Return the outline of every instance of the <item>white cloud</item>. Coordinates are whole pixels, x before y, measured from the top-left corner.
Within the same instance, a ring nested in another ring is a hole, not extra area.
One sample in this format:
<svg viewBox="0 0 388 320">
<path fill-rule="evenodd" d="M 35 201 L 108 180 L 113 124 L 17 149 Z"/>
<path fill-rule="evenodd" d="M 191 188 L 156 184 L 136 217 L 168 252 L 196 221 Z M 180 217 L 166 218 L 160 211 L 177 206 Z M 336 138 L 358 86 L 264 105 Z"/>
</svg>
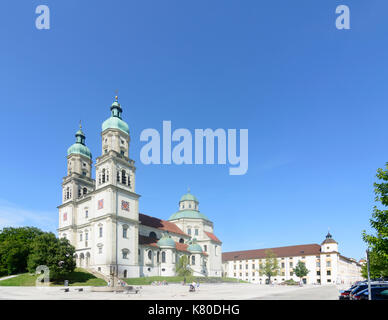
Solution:
<svg viewBox="0 0 388 320">
<path fill-rule="evenodd" d="M 37 227 L 45 231 L 50 231 L 55 232 L 57 225 L 57 215 L 55 211 L 49 212 L 42 211 L 36 210 L 31 210 L 27 208 L 24 208 L 16 204 L 8 202 L 8 201 L 0 198 L 0 229 L 7 227 L 11 227 L 32 226 Z"/>
</svg>

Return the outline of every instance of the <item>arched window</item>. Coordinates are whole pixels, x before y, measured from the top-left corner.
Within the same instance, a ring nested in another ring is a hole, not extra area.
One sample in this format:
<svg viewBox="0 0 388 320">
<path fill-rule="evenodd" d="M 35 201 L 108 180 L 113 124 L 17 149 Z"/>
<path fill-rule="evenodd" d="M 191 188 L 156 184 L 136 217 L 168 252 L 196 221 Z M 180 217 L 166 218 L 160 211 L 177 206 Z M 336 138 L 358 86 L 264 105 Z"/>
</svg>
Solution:
<svg viewBox="0 0 388 320">
<path fill-rule="evenodd" d="M 102 169 L 102 183 L 105 183 L 105 177 L 106 177 L 105 173 L 105 169 Z"/>
<path fill-rule="evenodd" d="M 148 259 L 151 260 L 152 258 L 152 252 L 150 249 L 148 252 Z"/>
<path fill-rule="evenodd" d="M 165 263 L 166 261 L 166 253 L 164 250 L 162 253 L 162 263 Z"/>
<path fill-rule="evenodd" d="M 106 173 L 106 180 L 108 183 L 109 179 L 109 171 L 107 168 Z"/>
<path fill-rule="evenodd" d="M 82 191 L 81 193 L 81 187 L 79 187 L 78 190 L 78 197 L 82 197 L 81 196 Z"/>
<path fill-rule="evenodd" d="M 155 239 L 157 239 L 157 237 L 156 233 L 152 231 L 151 233 L 150 231 L 149 237 Z"/>
<path fill-rule="evenodd" d="M 160 261 L 160 253 L 158 250 L 157 255 L 157 263 L 161 262 Z"/>
<path fill-rule="evenodd" d="M 118 170 L 117 173 L 117 182 L 120 182 L 120 174 Z"/>
<path fill-rule="evenodd" d="M 83 189 L 83 195 L 86 195 L 87 193 L 87 189 L 85 186 Z"/>
<path fill-rule="evenodd" d="M 179 241 L 179 243 L 184 243 L 184 239 L 182 238 L 180 238 Z"/>
<path fill-rule="evenodd" d="M 101 183 L 101 173 L 99 173 L 98 176 L 98 182 L 100 186 Z"/>
<path fill-rule="evenodd" d="M 69 187 L 67 187 L 66 192 L 66 199 L 69 199 L 70 197 L 70 191 Z"/>
<path fill-rule="evenodd" d="M 124 270 L 123 277 L 126 278 L 127 278 L 127 270 Z"/>
<path fill-rule="evenodd" d="M 131 178 L 129 174 L 128 177 L 128 186 L 131 187 Z"/>
<path fill-rule="evenodd" d="M 127 233 L 128 227 L 129 226 L 125 225 L 123 227 L 123 238 L 127 238 Z"/>
<path fill-rule="evenodd" d="M 122 252 L 123 259 L 128 259 L 128 255 L 129 251 L 128 249 L 123 249 Z"/>
<path fill-rule="evenodd" d="M 122 184 L 126 184 L 126 180 L 127 182 L 126 178 L 126 174 L 125 170 L 122 170 L 122 182 L 121 180 Z"/>
<path fill-rule="evenodd" d="M 194 265 L 195 265 L 195 258 L 194 254 L 191 258 L 191 264 Z"/>
</svg>

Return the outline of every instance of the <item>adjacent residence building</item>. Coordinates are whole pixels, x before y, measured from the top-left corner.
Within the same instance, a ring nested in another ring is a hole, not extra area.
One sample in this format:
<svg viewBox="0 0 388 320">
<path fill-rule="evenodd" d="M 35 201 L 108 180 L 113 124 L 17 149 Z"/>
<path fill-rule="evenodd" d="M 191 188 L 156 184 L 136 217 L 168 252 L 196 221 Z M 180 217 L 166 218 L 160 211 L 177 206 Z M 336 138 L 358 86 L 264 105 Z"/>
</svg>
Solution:
<svg viewBox="0 0 388 320">
<path fill-rule="evenodd" d="M 324 241 L 320 244 L 309 244 L 272 248 L 230 252 L 224 252 L 222 256 L 223 266 L 223 276 L 241 279 L 253 283 L 266 284 L 268 281 L 265 275 L 260 275 L 260 264 L 264 265 L 267 251 L 270 250 L 276 255 L 279 265 L 279 273 L 270 280 L 276 283 L 280 283 L 292 279 L 299 282 L 299 278 L 294 274 L 294 268 L 299 261 L 304 262 L 309 272 L 302 280 L 305 284 L 349 284 L 362 279 L 361 272 L 361 264 L 352 258 L 348 258 L 340 254 L 338 250 L 338 244 L 329 232 Z"/>
</svg>

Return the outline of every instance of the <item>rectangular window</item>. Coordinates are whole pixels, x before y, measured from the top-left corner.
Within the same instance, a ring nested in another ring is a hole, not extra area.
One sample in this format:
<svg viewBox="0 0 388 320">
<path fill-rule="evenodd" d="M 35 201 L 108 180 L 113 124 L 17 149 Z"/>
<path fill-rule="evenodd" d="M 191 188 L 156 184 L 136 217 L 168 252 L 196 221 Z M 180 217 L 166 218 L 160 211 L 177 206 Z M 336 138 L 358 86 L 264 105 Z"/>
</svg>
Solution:
<svg viewBox="0 0 388 320">
<path fill-rule="evenodd" d="M 327 272 L 327 275 L 331 275 L 331 271 L 329 269 Z"/>
<path fill-rule="evenodd" d="M 252 264 L 252 269 L 255 269 L 255 264 Z"/>
<path fill-rule="evenodd" d="M 101 254 L 102 252 L 102 247 L 99 247 L 98 249 L 98 253 Z"/>
<path fill-rule="evenodd" d="M 88 210 L 85 210 L 85 218 L 88 218 Z"/>
<path fill-rule="evenodd" d="M 188 235 L 191 235 L 191 229 L 189 227 L 187 230 Z"/>
<path fill-rule="evenodd" d="M 327 267 L 331 267 L 331 262 L 329 261 L 327 261 Z"/>
<path fill-rule="evenodd" d="M 123 238 L 127 238 L 127 228 L 123 228 Z"/>
<path fill-rule="evenodd" d="M 293 272 L 291 270 L 290 275 L 291 276 L 293 276 Z"/>
<path fill-rule="evenodd" d="M 316 266 L 319 267 L 320 267 L 320 262 L 316 262 Z"/>
<path fill-rule="evenodd" d="M 290 262 L 290 267 L 293 267 L 293 262 Z"/>
<path fill-rule="evenodd" d="M 241 271 L 242 268 L 242 265 L 239 266 Z"/>
<path fill-rule="evenodd" d="M 88 233 L 85 233 L 85 240 L 88 240 Z"/>
<path fill-rule="evenodd" d="M 281 264 L 282 269 L 283 268 L 285 267 L 285 263 L 283 261 Z"/>
<path fill-rule="evenodd" d="M 207 245 L 204 245 L 204 251 L 207 252 Z"/>
<path fill-rule="evenodd" d="M 250 268 L 249 267 L 247 263 L 246 265 L 246 269 Z"/>
<path fill-rule="evenodd" d="M 317 275 L 320 276 L 320 271 L 317 271 Z"/>
<path fill-rule="evenodd" d="M 80 241 L 82 241 L 83 240 L 82 233 L 80 233 Z"/>
<path fill-rule="evenodd" d="M 99 229 L 99 237 L 102 237 L 103 235 L 103 229 L 101 226 Z"/>
<path fill-rule="evenodd" d="M 198 229 L 195 229 L 195 235 L 198 236 Z"/>
</svg>

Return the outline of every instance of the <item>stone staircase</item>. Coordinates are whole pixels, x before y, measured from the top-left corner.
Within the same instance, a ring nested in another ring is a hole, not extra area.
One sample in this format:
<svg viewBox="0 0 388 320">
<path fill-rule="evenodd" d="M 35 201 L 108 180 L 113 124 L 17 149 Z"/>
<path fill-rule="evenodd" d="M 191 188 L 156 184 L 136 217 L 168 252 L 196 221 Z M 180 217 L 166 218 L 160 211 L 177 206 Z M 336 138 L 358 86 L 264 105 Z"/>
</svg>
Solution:
<svg viewBox="0 0 388 320">
<path fill-rule="evenodd" d="M 105 275 L 102 273 L 95 270 L 91 268 L 85 268 L 86 271 L 92 274 L 98 278 L 100 278 L 107 282 L 107 284 L 110 279 L 111 281 L 111 278 L 110 277 Z"/>
</svg>

